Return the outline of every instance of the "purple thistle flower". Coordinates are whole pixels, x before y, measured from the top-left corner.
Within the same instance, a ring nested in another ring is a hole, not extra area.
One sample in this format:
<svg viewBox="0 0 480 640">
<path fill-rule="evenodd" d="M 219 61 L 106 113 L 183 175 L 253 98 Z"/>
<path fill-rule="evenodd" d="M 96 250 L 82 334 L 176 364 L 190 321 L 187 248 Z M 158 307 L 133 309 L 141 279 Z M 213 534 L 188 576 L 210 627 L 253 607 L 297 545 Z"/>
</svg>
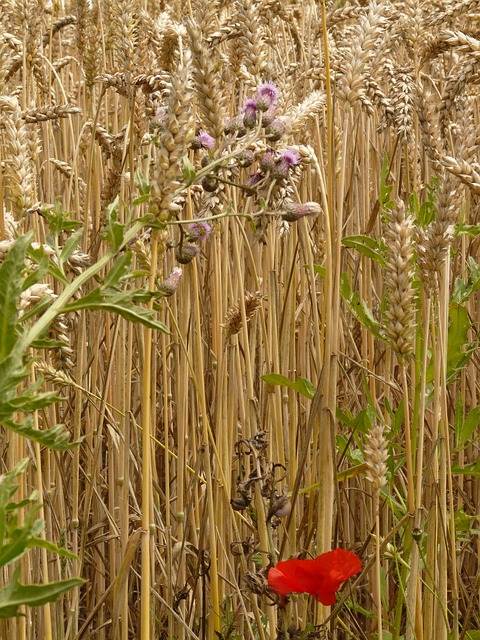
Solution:
<svg viewBox="0 0 480 640">
<path fill-rule="evenodd" d="M 274 107 L 279 96 L 279 91 L 277 87 L 271 83 L 265 83 L 258 88 L 256 96 L 256 101 L 258 110 L 263 111 L 267 111 L 270 107 Z"/>
<path fill-rule="evenodd" d="M 158 290 L 166 296 L 170 296 L 174 294 L 178 288 L 181 276 L 182 276 L 182 269 L 178 267 L 175 267 L 167 278 L 158 285 Z"/>
<path fill-rule="evenodd" d="M 207 239 L 212 232 L 212 228 L 209 222 L 201 220 L 197 220 L 188 226 L 188 239 L 191 241 L 203 241 Z"/>
<path fill-rule="evenodd" d="M 274 169 L 272 171 L 272 176 L 279 179 L 287 179 L 291 168 L 300 163 L 300 155 L 294 150 L 290 148 L 280 152 L 279 156 L 276 160 Z"/>
<path fill-rule="evenodd" d="M 255 126 L 257 119 L 257 105 L 255 99 L 246 99 L 243 111 L 244 114 L 243 119 L 243 123 L 246 128 L 249 129 L 253 128 Z"/>
<path fill-rule="evenodd" d="M 214 138 L 204 131 L 200 130 L 198 134 L 192 138 L 191 143 L 191 149 L 200 149 L 205 148 L 212 149 L 214 146 Z"/>
</svg>

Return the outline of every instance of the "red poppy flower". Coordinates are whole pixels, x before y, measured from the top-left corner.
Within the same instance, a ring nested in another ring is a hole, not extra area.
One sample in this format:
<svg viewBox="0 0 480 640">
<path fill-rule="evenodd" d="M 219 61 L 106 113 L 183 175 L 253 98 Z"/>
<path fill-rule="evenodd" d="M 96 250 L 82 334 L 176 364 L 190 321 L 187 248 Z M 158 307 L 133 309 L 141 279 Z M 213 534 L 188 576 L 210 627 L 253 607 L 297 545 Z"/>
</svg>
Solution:
<svg viewBox="0 0 480 640">
<path fill-rule="evenodd" d="M 281 595 L 306 592 L 314 597 L 325 606 L 333 605 L 336 601 L 336 592 L 344 581 L 361 571 L 361 561 L 355 553 L 341 549 L 336 549 L 320 555 L 314 559 L 299 560 L 295 558 L 280 562 L 274 567 L 270 568 L 268 575 L 268 583 L 271 588 Z"/>
</svg>

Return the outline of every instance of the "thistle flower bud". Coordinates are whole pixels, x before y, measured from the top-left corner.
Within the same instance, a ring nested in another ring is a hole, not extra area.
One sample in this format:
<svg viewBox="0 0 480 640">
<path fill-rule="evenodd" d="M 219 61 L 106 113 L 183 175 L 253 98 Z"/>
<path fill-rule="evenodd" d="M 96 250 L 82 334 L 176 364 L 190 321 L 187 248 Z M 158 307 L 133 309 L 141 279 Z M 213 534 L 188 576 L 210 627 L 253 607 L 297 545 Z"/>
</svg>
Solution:
<svg viewBox="0 0 480 640">
<path fill-rule="evenodd" d="M 264 112 L 275 106 L 279 95 L 279 91 L 277 87 L 271 83 L 265 83 L 259 87 L 255 98 L 256 100 L 256 105 L 258 110 Z"/>
<path fill-rule="evenodd" d="M 214 192 L 218 187 L 218 179 L 213 175 L 207 175 L 202 179 L 201 184 L 204 190 L 208 192 Z"/>
<path fill-rule="evenodd" d="M 181 276 L 182 276 L 182 269 L 178 267 L 175 267 L 167 278 L 158 285 L 158 290 L 166 296 L 170 296 L 174 294 L 178 288 Z"/>
<path fill-rule="evenodd" d="M 253 152 L 249 150 L 244 150 L 236 156 L 236 160 L 237 160 L 239 166 L 245 168 L 250 166 L 254 163 L 255 159 Z"/>
<path fill-rule="evenodd" d="M 191 148 L 195 150 L 204 148 L 212 149 L 214 146 L 214 141 L 213 137 L 208 134 L 208 133 L 201 130 L 197 135 L 193 137 L 190 144 Z"/>
<path fill-rule="evenodd" d="M 243 121 L 243 125 L 248 129 L 254 128 L 256 124 L 257 120 L 257 105 L 255 99 L 247 99 L 244 107 L 243 114 L 244 112 Z"/>
<path fill-rule="evenodd" d="M 187 245 L 181 245 L 177 247 L 175 253 L 175 257 L 178 262 L 182 264 L 187 264 L 193 260 L 198 254 L 200 250 L 198 246 L 193 244 Z"/>
<path fill-rule="evenodd" d="M 236 133 L 238 138 L 243 137 L 247 131 L 244 125 L 243 120 L 244 116 L 240 115 L 226 122 L 224 131 L 226 135 L 232 134 L 232 135 Z"/>
<path fill-rule="evenodd" d="M 292 149 L 286 149 L 280 153 L 279 157 L 275 160 L 275 165 L 272 171 L 272 176 L 279 179 L 287 179 L 291 168 L 300 163 L 300 157 L 298 153 Z"/>
<path fill-rule="evenodd" d="M 256 173 L 251 175 L 247 180 L 245 186 L 250 189 L 246 190 L 246 195 L 253 195 L 255 191 L 254 187 L 261 182 L 264 177 L 263 173 L 259 172 Z"/>
<path fill-rule="evenodd" d="M 212 230 L 211 225 L 206 221 L 198 220 L 189 225 L 188 230 L 188 239 L 191 241 L 202 241 L 207 239 L 210 234 Z"/>
<path fill-rule="evenodd" d="M 266 173 L 273 170 L 275 167 L 275 162 L 274 153 L 272 149 L 268 149 L 263 156 L 260 161 L 259 165 L 261 170 Z"/>
<path fill-rule="evenodd" d="M 288 222 L 294 222 L 306 216 L 317 215 L 321 212 L 321 206 L 315 202 L 309 202 L 302 204 L 295 203 L 287 199 L 282 205 L 281 213 L 282 219 Z"/>
<path fill-rule="evenodd" d="M 285 133 L 286 129 L 286 125 L 284 121 L 279 119 L 275 119 L 266 127 L 265 132 L 266 138 L 270 141 L 274 142 L 280 140 Z"/>
</svg>

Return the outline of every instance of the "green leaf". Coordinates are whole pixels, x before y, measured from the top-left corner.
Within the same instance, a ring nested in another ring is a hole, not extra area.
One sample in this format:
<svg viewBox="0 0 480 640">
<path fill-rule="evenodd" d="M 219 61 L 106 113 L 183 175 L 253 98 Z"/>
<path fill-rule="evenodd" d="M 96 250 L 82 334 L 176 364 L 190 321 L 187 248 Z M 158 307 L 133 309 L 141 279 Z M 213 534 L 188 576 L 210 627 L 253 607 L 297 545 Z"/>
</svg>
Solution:
<svg viewBox="0 0 480 640">
<path fill-rule="evenodd" d="M 32 232 L 24 236 L 19 237 L 8 253 L 0 269 L 0 362 L 6 359 L 11 352 L 17 336 L 17 326 L 18 316 L 17 303 L 23 287 L 23 274 L 26 250 L 31 241 L 32 236 Z"/>
<path fill-rule="evenodd" d="M 36 442 L 53 450 L 60 451 L 64 451 L 72 449 L 80 444 L 81 440 L 70 442 L 68 432 L 65 431 L 64 425 L 58 424 L 46 430 L 41 430 L 33 428 L 33 419 L 30 417 L 26 417 L 21 425 L 10 420 L 6 420 L 2 421 L 2 426 L 20 435 Z"/>
<path fill-rule="evenodd" d="M 466 444 L 471 440 L 474 433 L 480 423 L 480 405 L 471 410 L 463 423 L 460 428 L 458 439 L 458 443 L 461 447 Z"/>
<path fill-rule="evenodd" d="M 453 475 L 470 475 L 476 477 L 480 477 L 480 459 L 476 460 L 476 461 L 461 467 L 458 462 L 454 461 L 452 464 L 451 469 Z"/>
<path fill-rule="evenodd" d="M 32 537 L 29 542 L 28 545 L 29 548 L 41 548 L 66 558 L 73 559 L 77 559 L 77 556 L 73 553 L 62 547 L 59 547 L 52 542 L 36 537 Z"/>
<path fill-rule="evenodd" d="M 125 228 L 125 225 L 117 222 L 119 203 L 119 197 L 117 196 L 112 204 L 109 205 L 106 209 L 107 224 L 104 230 L 103 234 L 113 251 L 117 251 L 122 246 Z"/>
<path fill-rule="evenodd" d="M 183 170 L 182 179 L 187 186 L 193 184 L 196 178 L 196 173 L 195 169 L 193 165 L 186 154 L 183 158 Z"/>
<path fill-rule="evenodd" d="M 132 258 L 132 251 L 125 251 L 116 261 L 106 276 L 103 285 L 106 288 L 115 288 L 122 284 L 122 281 L 126 274 L 131 264 Z"/>
<path fill-rule="evenodd" d="M 375 261 L 383 267 L 386 263 L 383 254 L 384 249 L 383 242 L 369 236 L 361 235 L 343 237 L 342 243 L 345 247 L 354 248 L 362 255 Z"/>
<path fill-rule="evenodd" d="M 389 161 L 386 152 L 384 153 L 381 171 L 380 190 L 378 200 L 379 200 L 382 211 L 389 210 L 393 208 L 394 204 L 390 197 L 394 185 L 386 184 L 389 177 Z"/>
<path fill-rule="evenodd" d="M 467 301 L 470 297 L 472 293 L 480 289 L 480 267 L 471 256 L 468 259 L 468 265 L 470 272 L 469 277 L 465 283 L 460 277 L 455 280 L 454 291 L 452 297 L 452 301 L 461 304 Z"/>
<path fill-rule="evenodd" d="M 297 376 L 295 381 L 290 380 L 289 378 L 281 374 L 272 373 L 261 376 L 262 380 L 268 384 L 288 387 L 296 391 L 308 399 L 312 399 L 314 396 L 316 391 L 315 387 L 308 379 Z"/>
<path fill-rule="evenodd" d="M 83 228 L 79 228 L 69 237 L 62 250 L 60 256 L 60 263 L 62 264 L 72 255 L 79 245 L 83 234 Z"/>
<path fill-rule="evenodd" d="M 372 333 L 377 338 L 383 341 L 386 341 L 381 331 L 382 326 L 374 317 L 372 312 L 366 303 L 362 300 L 357 292 L 352 292 L 347 273 L 343 273 L 341 279 L 340 292 L 356 319 Z"/>
<path fill-rule="evenodd" d="M 480 233 L 480 225 L 472 225 L 461 223 L 457 223 L 455 226 L 455 231 L 454 235 L 458 237 L 459 236 L 468 236 L 472 238 L 476 238 Z"/>
<path fill-rule="evenodd" d="M 473 353 L 474 347 L 470 342 L 468 338 L 468 334 L 471 328 L 471 324 L 468 317 L 468 313 L 466 308 L 457 304 L 450 304 L 449 316 L 450 322 L 448 330 L 447 372 L 448 380 L 465 366 Z"/>
<path fill-rule="evenodd" d="M 326 267 L 321 265 L 312 265 L 314 273 L 319 274 L 320 278 L 325 279 L 326 275 Z M 305 268 L 308 269 L 310 268 L 310 265 L 305 265 Z"/>
<path fill-rule="evenodd" d="M 5 400 L 0 403 L 0 421 L 10 417 L 18 411 L 21 411 L 27 413 L 43 408 L 61 400 L 54 392 L 46 392 L 44 393 L 25 393 L 21 395 L 18 395 L 9 400 Z M 36 391 L 36 388 L 31 388 L 25 391 Z"/>
<path fill-rule="evenodd" d="M 137 292 L 118 292 L 111 293 L 97 288 L 81 298 L 70 303 L 61 309 L 61 313 L 67 313 L 71 311 L 76 311 L 84 309 L 95 310 L 101 310 L 117 314 L 132 322 L 138 322 L 146 326 L 168 333 L 168 329 L 154 318 L 155 312 L 138 306 L 133 303 L 132 298 Z"/>
<path fill-rule="evenodd" d="M 72 588 L 83 585 L 86 580 L 76 578 L 39 585 L 24 585 L 18 582 L 20 569 L 18 568 L 15 572 L 11 583 L 4 588 L 0 590 L 0 618 L 7 618 L 17 615 L 19 606 L 24 605 L 33 607 L 56 601 L 62 595 Z"/>
</svg>

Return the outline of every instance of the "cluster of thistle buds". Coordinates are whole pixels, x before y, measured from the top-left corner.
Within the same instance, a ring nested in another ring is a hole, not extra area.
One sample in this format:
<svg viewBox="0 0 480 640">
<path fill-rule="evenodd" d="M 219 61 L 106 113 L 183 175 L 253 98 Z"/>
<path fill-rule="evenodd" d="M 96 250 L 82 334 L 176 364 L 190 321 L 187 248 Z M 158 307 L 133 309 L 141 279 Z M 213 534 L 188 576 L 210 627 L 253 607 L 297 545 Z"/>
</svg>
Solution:
<svg viewBox="0 0 480 640">
<path fill-rule="evenodd" d="M 182 239 L 175 248 L 175 259 L 181 264 L 188 264 L 199 255 L 201 244 L 206 241 L 212 231 L 212 225 L 207 221 L 199 218 L 190 223 L 187 229 L 186 233 L 182 233 Z M 173 295 L 177 291 L 182 274 L 182 267 L 175 267 L 171 272 L 167 278 L 158 284 L 158 289 L 165 297 Z"/>
<path fill-rule="evenodd" d="M 240 188 L 249 196 L 257 195 L 275 197 L 279 189 L 286 186 L 296 167 L 301 164 L 301 154 L 294 148 L 277 149 L 272 146 L 283 138 L 286 132 L 286 121 L 276 115 L 277 103 L 279 96 L 279 89 L 273 83 L 263 83 L 256 91 L 253 97 L 247 98 L 241 113 L 227 122 L 225 128 L 226 139 L 221 142 L 213 139 L 207 132 L 200 130 L 191 142 L 191 149 L 206 151 L 201 160 L 202 169 L 206 169 L 217 158 L 213 150 L 217 147 L 217 155 L 230 147 L 227 157 L 234 160 L 227 165 L 229 169 L 236 167 L 242 170 L 252 166 L 252 171 L 243 184 L 237 184 L 220 176 L 222 163 L 215 162 L 209 172 L 202 177 L 201 184 L 204 191 L 210 193 L 216 191 L 222 182 Z M 283 197 L 282 203 L 274 213 L 282 218 L 284 222 L 294 222 L 305 216 L 316 215 L 322 210 L 317 203 L 297 204 Z M 258 151 L 258 141 L 266 143 L 259 158 L 253 151 Z M 238 141 L 241 147 L 236 153 L 231 151 L 232 145 Z"/>
</svg>

